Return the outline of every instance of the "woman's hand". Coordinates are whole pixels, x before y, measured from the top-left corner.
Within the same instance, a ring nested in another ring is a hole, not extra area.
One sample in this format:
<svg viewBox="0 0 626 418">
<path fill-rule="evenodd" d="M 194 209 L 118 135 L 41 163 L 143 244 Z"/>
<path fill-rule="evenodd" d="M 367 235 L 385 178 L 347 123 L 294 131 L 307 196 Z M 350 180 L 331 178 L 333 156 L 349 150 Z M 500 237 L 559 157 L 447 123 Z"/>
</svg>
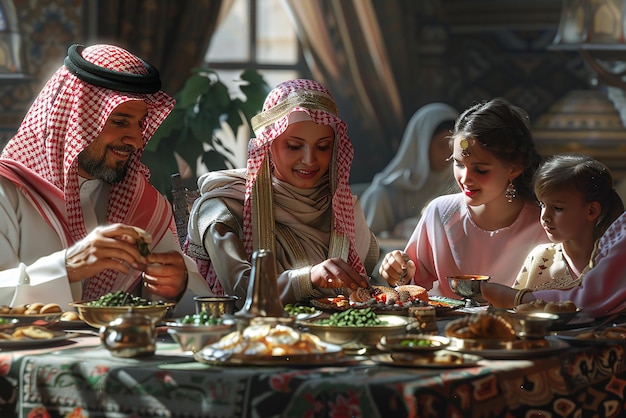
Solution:
<svg viewBox="0 0 626 418">
<path fill-rule="evenodd" d="M 150 292 L 168 299 L 174 299 L 186 288 L 187 274 L 183 256 L 178 251 L 170 251 L 163 253 L 152 253 L 146 257 L 147 263 L 143 277 L 143 284 Z"/>
<path fill-rule="evenodd" d="M 413 278 L 416 270 L 416 265 L 405 252 L 399 250 L 395 250 L 386 254 L 380 266 L 379 271 L 380 276 L 386 280 L 390 286 L 394 287 L 394 286 L 406 284 Z"/>
<path fill-rule="evenodd" d="M 360 287 L 368 287 L 369 283 L 368 279 L 362 276 L 350 265 L 340 258 L 331 258 L 311 267 L 311 279 L 312 283 L 315 288 L 348 288 L 355 290 Z"/>
<path fill-rule="evenodd" d="M 136 228 L 121 224 L 113 224 L 96 228 L 84 238 L 73 245 L 66 251 L 66 268 L 69 282 L 76 282 L 96 275 L 106 269 L 112 269 L 128 275 L 131 267 L 140 270 L 147 261 L 142 257 L 136 244 L 141 235 Z"/>
<path fill-rule="evenodd" d="M 496 283 L 482 282 L 481 285 L 481 293 L 483 298 L 496 308 L 504 308 L 509 309 L 514 308 L 514 300 L 518 290 L 501 284 Z"/>
</svg>

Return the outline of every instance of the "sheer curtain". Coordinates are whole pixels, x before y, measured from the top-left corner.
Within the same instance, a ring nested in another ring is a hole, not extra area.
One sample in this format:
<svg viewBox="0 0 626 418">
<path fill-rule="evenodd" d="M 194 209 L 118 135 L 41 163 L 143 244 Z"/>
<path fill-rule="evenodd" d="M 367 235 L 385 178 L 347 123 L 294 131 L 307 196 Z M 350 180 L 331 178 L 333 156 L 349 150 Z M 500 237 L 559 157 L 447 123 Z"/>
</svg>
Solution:
<svg viewBox="0 0 626 418">
<path fill-rule="evenodd" d="M 314 78 L 327 86 L 337 97 L 341 115 L 348 122 L 350 135 L 354 144 L 356 156 L 352 174 L 357 173 L 357 181 L 368 181 L 374 173 L 391 159 L 400 141 L 408 113 L 412 114 L 414 107 L 406 110 L 400 87 L 406 80 L 404 74 L 409 74 L 406 56 L 398 57 L 390 56 L 388 45 L 393 45 L 397 42 L 406 42 L 406 34 L 402 33 L 405 23 L 397 20 L 404 12 L 398 4 L 411 2 L 374 2 L 370 0 L 323 0 L 315 1 L 283 0 L 294 22 L 309 67 Z M 393 32 L 385 40 L 382 34 L 395 25 Z"/>
<path fill-rule="evenodd" d="M 108 41 L 119 45 L 137 54 L 160 70 L 164 91 L 172 95 L 176 94 L 182 87 L 192 68 L 201 65 L 212 36 L 219 21 L 224 14 L 221 7 L 229 8 L 230 0 L 195 0 L 191 1 L 171 0 L 102 0 L 98 2 L 97 13 L 98 26 L 97 35 L 99 41 Z"/>
</svg>

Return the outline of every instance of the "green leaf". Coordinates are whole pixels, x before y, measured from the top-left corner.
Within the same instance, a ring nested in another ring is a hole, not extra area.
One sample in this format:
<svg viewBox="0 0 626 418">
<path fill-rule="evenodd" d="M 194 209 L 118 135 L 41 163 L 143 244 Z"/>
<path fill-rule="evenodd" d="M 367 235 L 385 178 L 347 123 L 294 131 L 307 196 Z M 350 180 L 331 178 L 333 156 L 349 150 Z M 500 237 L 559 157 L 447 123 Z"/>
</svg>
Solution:
<svg viewBox="0 0 626 418">
<path fill-rule="evenodd" d="M 212 97 L 209 99 L 216 104 L 216 108 L 221 110 L 222 113 L 228 108 L 231 102 L 231 98 L 227 86 L 220 82 L 218 82 L 213 85 L 213 88 L 210 93 Z"/>
<path fill-rule="evenodd" d="M 177 107 L 187 108 L 194 105 L 198 99 L 198 97 L 209 92 L 212 87 L 212 81 L 208 78 L 197 74 L 191 76 L 186 82 L 183 88 L 177 98 Z"/>
<path fill-rule="evenodd" d="M 146 146 L 146 150 L 153 151 L 153 152 L 157 150 L 161 141 L 165 138 L 169 138 L 175 134 L 175 132 L 180 130 L 183 125 L 184 117 L 184 112 L 180 110 L 174 109 L 163 122 L 153 135 Z"/>
<path fill-rule="evenodd" d="M 230 162 L 230 167 L 234 166 L 225 156 L 218 152 L 214 150 L 210 150 L 203 153 L 202 161 L 206 166 L 209 171 L 223 170 L 229 168 L 228 162 Z"/>
<path fill-rule="evenodd" d="M 191 170 L 195 173 L 197 168 L 198 159 L 200 155 L 204 152 L 204 148 L 202 142 L 199 142 L 194 136 L 190 134 L 190 135 L 181 136 L 178 141 L 176 151 L 181 158 L 189 165 Z"/>
<path fill-rule="evenodd" d="M 236 137 L 238 130 L 238 128 L 243 125 L 244 121 L 242 119 L 241 113 L 235 104 L 233 103 L 228 110 L 227 117 L 226 121 L 230 128 Z M 239 101 L 239 99 L 235 99 L 235 101 Z"/>
<path fill-rule="evenodd" d="M 220 120 L 220 114 L 207 109 L 202 105 L 201 105 L 198 113 L 188 111 L 186 121 L 194 137 L 201 142 L 210 142 L 214 131 L 221 127 Z"/>
</svg>

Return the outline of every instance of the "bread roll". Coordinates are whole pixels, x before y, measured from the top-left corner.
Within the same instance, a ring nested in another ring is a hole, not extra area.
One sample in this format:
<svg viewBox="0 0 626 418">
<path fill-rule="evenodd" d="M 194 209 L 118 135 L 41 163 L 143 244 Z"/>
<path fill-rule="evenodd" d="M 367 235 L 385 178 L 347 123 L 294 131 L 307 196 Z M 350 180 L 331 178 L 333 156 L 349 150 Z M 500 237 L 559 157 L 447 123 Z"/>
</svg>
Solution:
<svg viewBox="0 0 626 418">
<path fill-rule="evenodd" d="M 62 308 L 58 304 L 54 303 L 50 303 L 45 305 L 39 310 L 40 314 L 60 313 L 62 312 Z"/>
<path fill-rule="evenodd" d="M 80 319 L 79 315 L 75 312 L 71 311 L 64 311 L 60 318 L 61 321 L 76 321 L 80 320 Z"/>
<path fill-rule="evenodd" d="M 27 309 L 27 306 L 25 305 L 16 305 L 10 309 L 10 314 L 23 315 Z"/>
<path fill-rule="evenodd" d="M 38 314 L 44 305 L 43 303 L 35 302 L 37 303 L 32 303 L 28 305 L 27 306 L 27 310 L 24 312 L 27 314 Z"/>
</svg>

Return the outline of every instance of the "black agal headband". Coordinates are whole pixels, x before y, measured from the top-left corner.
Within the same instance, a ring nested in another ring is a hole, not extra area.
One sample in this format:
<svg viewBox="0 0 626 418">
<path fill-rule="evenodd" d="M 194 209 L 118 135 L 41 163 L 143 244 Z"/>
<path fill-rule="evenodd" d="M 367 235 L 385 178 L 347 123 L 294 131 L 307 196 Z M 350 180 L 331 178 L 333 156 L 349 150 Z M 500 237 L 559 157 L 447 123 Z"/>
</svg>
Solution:
<svg viewBox="0 0 626 418">
<path fill-rule="evenodd" d="M 160 90 L 161 86 L 160 76 L 158 70 L 150 64 L 138 58 L 144 65 L 148 72 L 147 74 L 132 74 L 115 71 L 98 66 L 86 60 L 82 57 L 81 52 L 85 47 L 82 45 L 75 44 L 69 47 L 67 56 L 64 61 L 65 67 L 78 78 L 88 83 L 96 86 L 124 92 L 149 94 L 150 93 L 155 93 Z"/>
</svg>

